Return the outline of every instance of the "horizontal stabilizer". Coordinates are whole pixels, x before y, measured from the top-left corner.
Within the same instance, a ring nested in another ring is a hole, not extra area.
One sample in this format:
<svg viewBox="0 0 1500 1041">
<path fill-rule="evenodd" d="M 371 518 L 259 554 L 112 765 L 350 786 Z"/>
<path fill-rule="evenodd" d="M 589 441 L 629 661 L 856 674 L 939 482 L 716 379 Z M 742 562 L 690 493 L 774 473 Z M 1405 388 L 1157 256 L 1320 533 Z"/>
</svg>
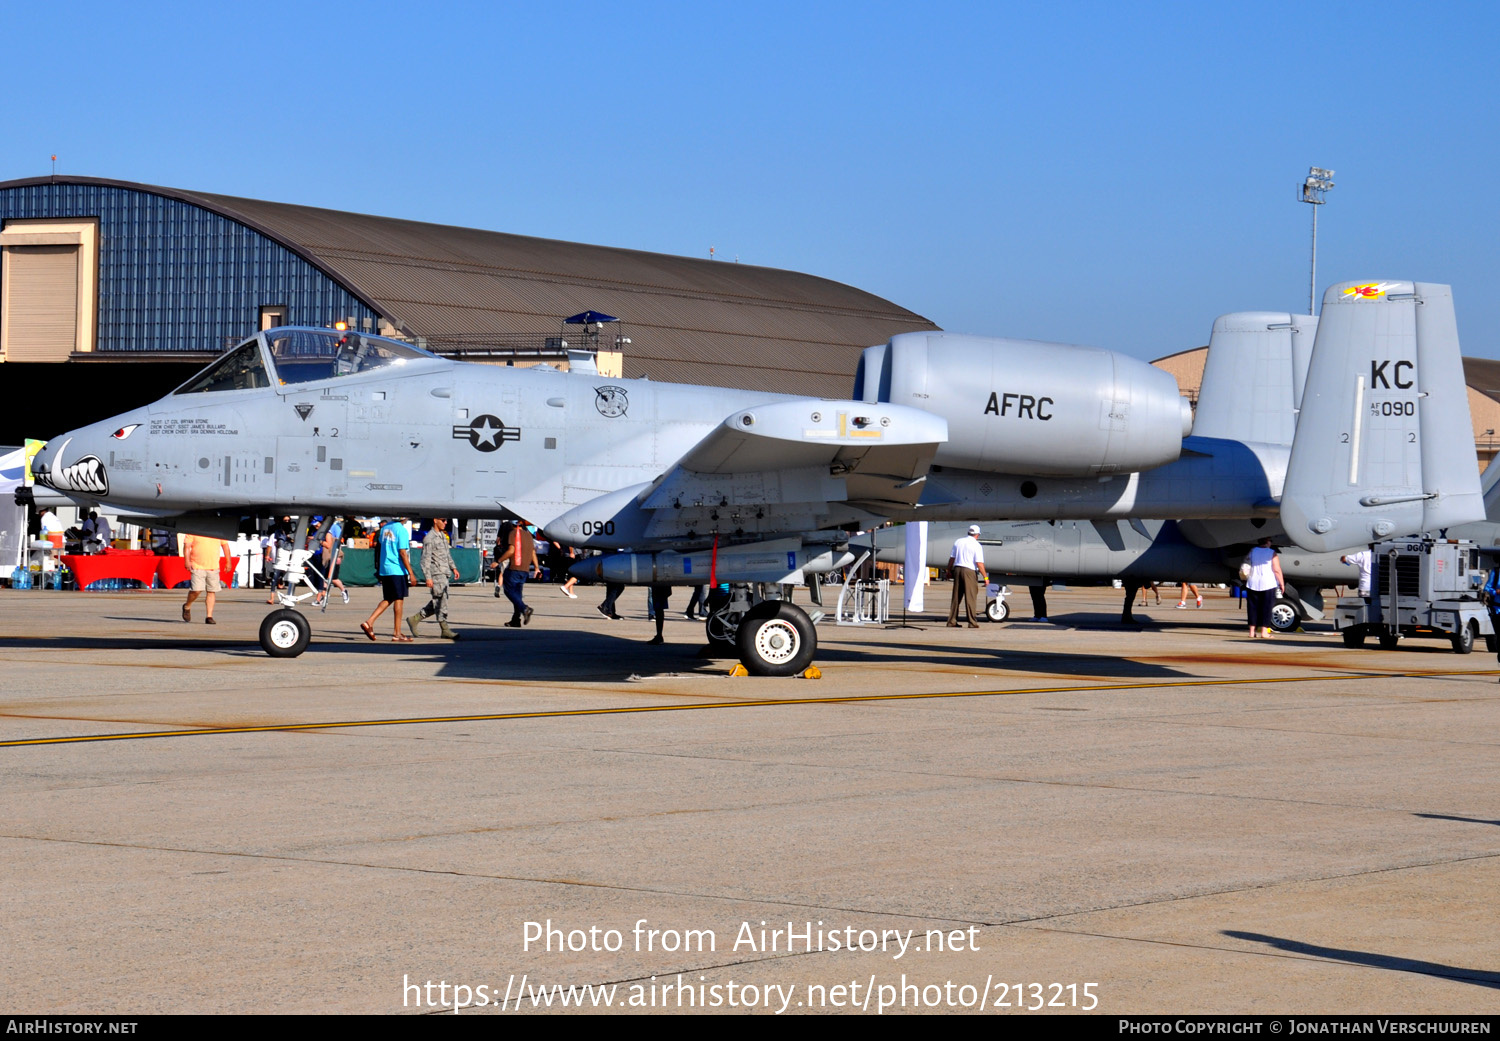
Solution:
<svg viewBox="0 0 1500 1041">
<path fill-rule="evenodd" d="M 1484 509 L 1472 451 L 1472 430 L 1450 286 L 1389 281 L 1339 284 L 1326 292 L 1284 489 L 1280 516 L 1289 538 L 1306 550 L 1325 552 L 1483 519 Z"/>
</svg>

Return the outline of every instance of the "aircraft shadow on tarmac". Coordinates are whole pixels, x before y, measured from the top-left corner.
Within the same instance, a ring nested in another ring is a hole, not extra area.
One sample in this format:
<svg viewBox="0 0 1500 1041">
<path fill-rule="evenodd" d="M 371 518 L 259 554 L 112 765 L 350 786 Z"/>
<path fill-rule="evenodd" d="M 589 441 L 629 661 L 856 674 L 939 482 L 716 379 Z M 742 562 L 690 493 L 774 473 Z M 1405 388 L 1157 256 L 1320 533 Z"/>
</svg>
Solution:
<svg viewBox="0 0 1500 1041">
<path fill-rule="evenodd" d="M 930 665 L 935 668 L 972 669 L 1052 673 L 1093 678 L 1106 677 L 1124 680 L 1147 679 L 1188 679 L 1192 674 L 1157 664 L 1109 655 L 1019 650 L 1002 642 L 964 649 L 943 646 L 939 637 L 931 643 L 883 641 L 878 644 L 848 649 L 821 644 L 816 660 L 821 663 L 878 663 L 893 662 Z M 913 658 L 914 651 L 921 658 Z"/>
<path fill-rule="evenodd" d="M 1268 945 L 1282 951 L 1352 964 L 1439 977 L 1493 989 L 1500 989 L 1500 973 L 1491 972 L 1362 951 L 1324 947 L 1262 934 L 1230 930 L 1224 930 L 1223 935 L 1234 938 Z"/>
<path fill-rule="evenodd" d="M 448 679 L 504 679 L 611 682 L 673 674 L 725 675 L 734 662 L 734 655 L 705 656 L 701 625 L 668 624 L 665 645 L 651 646 L 642 639 L 574 629 L 549 629 L 539 624 L 513 631 L 497 623 L 475 625 L 454 621 L 463 638 L 453 643 L 437 639 L 430 623 L 415 643 L 393 643 L 388 626 L 379 628 L 379 641 L 373 645 L 355 628 L 360 618 L 341 616 L 336 624 L 314 619 L 313 638 L 306 655 L 417 655 L 442 663 L 438 676 Z M 954 647 L 939 630 L 925 639 L 878 640 L 857 646 L 839 646 L 836 626 L 823 626 L 815 664 L 901 664 L 1001 676 L 1015 672 L 1125 681 L 1187 679 L 1195 673 L 1115 655 L 1019 650 L 1005 640 L 1005 626 L 987 626 L 987 643 Z M 82 651 L 180 651 L 264 657 L 262 648 L 242 636 L 242 628 L 206 630 L 199 618 L 191 626 L 154 617 L 110 615 L 106 622 L 160 626 L 160 634 L 97 635 L 71 634 L 6 640 L 13 646 Z"/>
<path fill-rule="evenodd" d="M 1492 820 L 1440 814 L 1424 813 L 1418 813 L 1413 815 L 1424 819 L 1453 821 L 1464 823 L 1470 823 L 1493 826 L 1500 826 L 1500 820 Z"/>
<path fill-rule="evenodd" d="M 691 673 L 706 676 L 724 676 L 736 661 L 732 653 L 708 654 L 697 627 L 690 633 L 668 625 L 664 645 L 653 646 L 637 638 L 622 638 L 607 633 L 544 629 L 533 626 L 521 631 L 467 631 L 457 653 L 444 649 L 441 678 L 494 678 L 619 681 L 633 677 Z M 1106 655 L 1017 651 L 1001 646 L 953 647 L 938 637 L 925 642 L 883 640 L 855 647 L 838 646 L 835 628 L 822 628 L 815 664 L 901 664 L 1001 676 L 1013 671 L 1123 680 L 1185 678 L 1189 674 L 1162 666 Z M 309 653 L 319 649 L 316 639 Z"/>
</svg>

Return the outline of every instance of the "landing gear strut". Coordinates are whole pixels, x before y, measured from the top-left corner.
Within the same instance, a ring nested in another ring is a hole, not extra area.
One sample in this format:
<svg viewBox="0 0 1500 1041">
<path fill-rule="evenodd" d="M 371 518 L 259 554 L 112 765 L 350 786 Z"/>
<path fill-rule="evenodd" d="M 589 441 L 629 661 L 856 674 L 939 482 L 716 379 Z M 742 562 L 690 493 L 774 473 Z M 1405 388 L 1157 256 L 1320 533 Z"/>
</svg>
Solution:
<svg viewBox="0 0 1500 1041">
<path fill-rule="evenodd" d="M 271 657 L 288 658 L 301 655 L 310 643 L 311 625 L 302 613 L 294 609 L 300 602 L 316 595 L 316 588 L 307 576 L 307 571 L 314 568 L 310 562 L 311 550 L 279 550 L 272 569 L 284 577 L 287 589 L 276 594 L 280 607 L 267 615 L 260 626 L 259 641 L 264 651 Z M 298 594 L 293 592 L 300 583 L 306 583 L 308 592 Z"/>
</svg>

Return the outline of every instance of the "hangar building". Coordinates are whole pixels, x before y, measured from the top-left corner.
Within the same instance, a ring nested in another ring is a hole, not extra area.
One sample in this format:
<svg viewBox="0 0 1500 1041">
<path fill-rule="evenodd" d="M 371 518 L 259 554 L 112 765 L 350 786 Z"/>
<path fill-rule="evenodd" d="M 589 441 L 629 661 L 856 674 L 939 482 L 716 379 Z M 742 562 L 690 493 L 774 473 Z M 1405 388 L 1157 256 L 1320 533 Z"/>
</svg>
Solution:
<svg viewBox="0 0 1500 1041">
<path fill-rule="evenodd" d="M 158 396 L 228 345 L 258 328 L 279 324 L 327 326 L 336 321 L 419 340 L 437 353 L 501 363 L 564 359 L 562 318 L 590 309 L 621 319 L 601 348 L 619 348 L 622 376 L 846 397 L 861 350 L 901 332 L 937 328 L 928 319 L 864 291 L 816 276 L 775 269 L 557 241 L 94 178 L 56 176 L 0 182 L 0 357 L 8 386 L 65 387 L 70 427 Z M 0 444 L 55 433 L 57 410 L 41 411 L 23 404 L 0 428 Z"/>
</svg>

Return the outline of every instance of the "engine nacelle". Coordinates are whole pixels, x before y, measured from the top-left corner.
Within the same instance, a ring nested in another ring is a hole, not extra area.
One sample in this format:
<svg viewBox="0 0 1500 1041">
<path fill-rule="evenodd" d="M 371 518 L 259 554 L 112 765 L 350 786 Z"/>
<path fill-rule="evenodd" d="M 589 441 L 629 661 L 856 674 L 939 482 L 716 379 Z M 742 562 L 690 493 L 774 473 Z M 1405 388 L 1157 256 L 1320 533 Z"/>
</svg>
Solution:
<svg viewBox="0 0 1500 1041">
<path fill-rule="evenodd" d="M 914 406 L 941 416 L 948 421 L 949 440 L 939 448 L 933 463 L 954 468 L 1056 476 L 1080 476 L 1140 471 L 1176 460 L 1192 422 L 1191 406 L 1170 374 L 1142 361 L 1096 347 L 938 333 L 906 333 L 863 352 L 854 390 L 856 400 Z"/>
</svg>

